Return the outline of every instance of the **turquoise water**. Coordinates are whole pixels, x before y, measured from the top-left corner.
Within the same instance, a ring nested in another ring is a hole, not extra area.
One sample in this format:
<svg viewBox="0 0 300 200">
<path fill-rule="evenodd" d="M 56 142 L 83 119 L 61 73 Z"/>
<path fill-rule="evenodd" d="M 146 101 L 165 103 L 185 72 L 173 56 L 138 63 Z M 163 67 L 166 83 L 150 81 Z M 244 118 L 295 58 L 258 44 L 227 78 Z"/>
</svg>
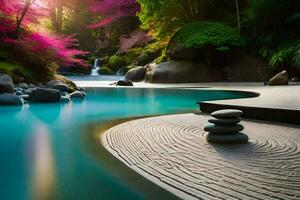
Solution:
<svg viewBox="0 0 300 200">
<path fill-rule="evenodd" d="M 0 107 L 0 199 L 11 200 L 44 199 L 48 198 L 55 199 L 144 199 L 143 194 L 131 188 L 121 181 L 115 178 L 91 156 L 83 149 L 82 135 L 86 134 L 83 129 L 87 123 L 95 122 L 99 123 L 118 118 L 174 113 L 199 110 L 196 101 L 235 98 L 241 98 L 241 94 L 229 92 L 202 90 L 158 89 L 117 89 L 88 89 L 86 101 L 66 104 L 36 104 L 26 105 L 22 108 L 10 107 Z"/>
</svg>

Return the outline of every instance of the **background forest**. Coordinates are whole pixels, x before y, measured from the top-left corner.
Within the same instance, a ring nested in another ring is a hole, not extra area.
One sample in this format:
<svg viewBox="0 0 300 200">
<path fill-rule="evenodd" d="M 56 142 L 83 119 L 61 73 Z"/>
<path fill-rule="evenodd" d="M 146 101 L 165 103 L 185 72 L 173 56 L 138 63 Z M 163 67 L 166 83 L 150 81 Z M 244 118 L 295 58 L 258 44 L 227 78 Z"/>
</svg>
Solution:
<svg viewBox="0 0 300 200">
<path fill-rule="evenodd" d="M 56 72 L 81 73 L 89 74 L 95 58 L 101 58 L 100 74 L 115 74 L 120 68 L 124 74 L 129 70 L 138 66 L 143 66 L 153 62 L 159 63 L 171 60 L 187 60 L 204 63 L 212 70 L 217 69 L 222 65 L 231 63 L 239 57 L 249 55 L 266 63 L 265 68 L 273 73 L 286 68 L 292 76 L 300 76 L 299 70 L 300 64 L 300 4 L 298 0 L 158 0 L 26 0 L 0 0 L 0 72 L 9 73 L 17 82 L 24 81 L 39 81 L 52 79 Z"/>
</svg>

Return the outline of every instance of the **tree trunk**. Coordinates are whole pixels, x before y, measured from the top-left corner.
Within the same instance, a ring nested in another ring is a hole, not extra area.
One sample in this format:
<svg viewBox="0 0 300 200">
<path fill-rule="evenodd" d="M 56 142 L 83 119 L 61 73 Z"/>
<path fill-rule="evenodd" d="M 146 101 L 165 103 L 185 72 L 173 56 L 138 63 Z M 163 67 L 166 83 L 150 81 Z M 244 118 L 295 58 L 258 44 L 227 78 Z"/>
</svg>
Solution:
<svg viewBox="0 0 300 200">
<path fill-rule="evenodd" d="M 57 3 L 53 4 L 52 5 L 51 10 L 51 14 L 52 30 L 55 32 L 60 33 L 62 32 L 63 16 L 63 0 L 59 0 Z"/>
<path fill-rule="evenodd" d="M 57 26 L 58 24 L 57 28 L 57 32 L 61 33 L 62 32 L 63 16 L 63 0 L 59 0 L 57 7 Z"/>
<path fill-rule="evenodd" d="M 30 7 L 34 1 L 35 0 L 26 0 L 24 6 L 24 7 L 20 16 L 17 16 L 16 25 L 15 34 L 15 38 L 18 38 L 20 29 L 21 27 L 21 25 Z"/>
<path fill-rule="evenodd" d="M 237 19 L 237 25 L 240 32 L 241 29 L 241 24 L 240 17 L 240 13 L 239 0 L 235 0 L 236 7 Z"/>
</svg>

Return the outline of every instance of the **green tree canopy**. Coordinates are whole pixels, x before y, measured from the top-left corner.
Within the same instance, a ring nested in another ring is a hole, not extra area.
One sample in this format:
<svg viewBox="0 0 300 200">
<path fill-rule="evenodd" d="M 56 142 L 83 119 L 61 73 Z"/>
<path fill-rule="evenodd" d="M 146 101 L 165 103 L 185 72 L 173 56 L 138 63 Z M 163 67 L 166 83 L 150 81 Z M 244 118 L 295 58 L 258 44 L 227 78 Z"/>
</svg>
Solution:
<svg viewBox="0 0 300 200">
<path fill-rule="evenodd" d="M 213 21 L 219 21 L 234 24 L 236 23 L 235 18 L 235 6 L 234 1 L 230 0 L 227 1 L 219 0 L 156 0 L 139 0 L 142 9 L 139 15 L 140 19 L 142 23 L 142 27 L 149 30 L 155 37 L 159 39 L 172 36 L 177 30 L 185 24 L 191 22 L 206 20 Z"/>
</svg>

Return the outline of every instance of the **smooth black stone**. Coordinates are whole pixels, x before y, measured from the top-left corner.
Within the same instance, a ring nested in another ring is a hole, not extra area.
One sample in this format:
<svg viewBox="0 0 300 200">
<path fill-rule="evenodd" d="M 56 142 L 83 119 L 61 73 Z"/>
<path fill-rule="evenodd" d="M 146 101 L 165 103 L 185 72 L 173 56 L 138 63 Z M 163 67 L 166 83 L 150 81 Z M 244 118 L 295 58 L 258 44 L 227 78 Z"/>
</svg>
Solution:
<svg viewBox="0 0 300 200">
<path fill-rule="evenodd" d="M 4 93 L 0 94 L 0 105 L 23 105 L 24 101 L 23 103 L 23 99 L 18 96 L 14 94 L 8 93 Z"/>
<path fill-rule="evenodd" d="M 29 94 L 30 98 L 30 101 L 35 102 L 59 102 L 61 99 L 60 91 L 55 89 L 43 88 L 38 88 L 34 90 Z"/>
<path fill-rule="evenodd" d="M 238 144 L 247 143 L 249 139 L 249 138 L 246 134 L 242 133 L 224 134 L 216 134 L 210 133 L 206 135 L 206 139 L 209 143 L 224 144 Z"/>
<path fill-rule="evenodd" d="M 238 125 L 230 126 L 224 126 L 212 125 L 208 125 L 203 129 L 207 132 L 219 134 L 232 133 L 234 133 L 242 131 L 245 128 L 240 124 L 236 124 Z"/>
<path fill-rule="evenodd" d="M 225 109 L 223 110 L 216 111 L 212 113 L 211 112 L 211 116 L 215 117 L 216 118 L 222 118 L 220 119 L 227 118 L 233 118 L 241 116 L 244 113 L 240 110 L 232 109 Z"/>
<path fill-rule="evenodd" d="M 241 118 L 237 117 L 236 118 L 232 118 L 220 119 L 209 119 L 208 122 L 218 125 L 223 126 L 232 126 L 237 124 L 241 122 Z"/>
<path fill-rule="evenodd" d="M 132 81 L 128 80 L 124 79 L 126 80 L 120 80 L 115 84 L 118 86 L 134 86 Z"/>
</svg>

